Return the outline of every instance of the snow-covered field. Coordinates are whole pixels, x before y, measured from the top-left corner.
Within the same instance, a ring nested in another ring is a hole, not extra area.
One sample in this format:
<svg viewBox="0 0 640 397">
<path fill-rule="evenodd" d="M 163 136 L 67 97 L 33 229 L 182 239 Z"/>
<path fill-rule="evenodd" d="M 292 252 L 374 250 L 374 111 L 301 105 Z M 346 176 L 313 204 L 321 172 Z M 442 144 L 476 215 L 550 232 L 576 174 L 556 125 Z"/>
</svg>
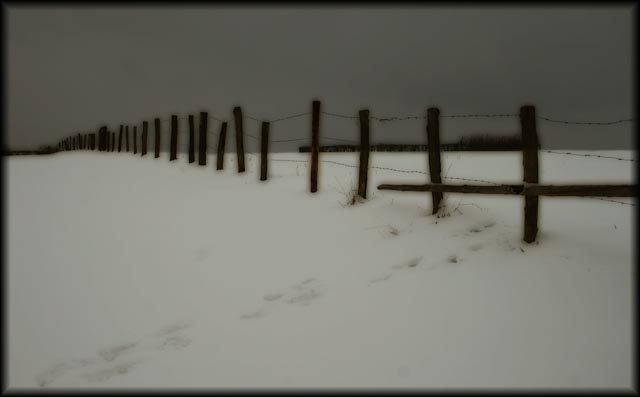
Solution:
<svg viewBox="0 0 640 397">
<path fill-rule="evenodd" d="M 210 156 L 206 167 L 188 165 L 184 154 L 176 161 L 114 153 L 65 152 L 49 156 L 6 157 L 8 184 L 7 264 L 8 312 L 8 380 L 10 388 L 144 388 L 167 387 L 190 388 L 501 388 L 627 388 L 632 387 L 633 207 L 588 198 L 540 198 L 539 245 L 522 243 L 523 198 L 513 196 L 447 195 L 448 217 L 431 217 L 431 194 L 376 191 L 378 183 L 426 182 L 427 175 L 371 169 L 368 202 L 347 206 L 349 191 L 357 183 L 357 169 L 330 163 L 321 163 L 319 193 L 308 193 L 308 168 L 305 162 L 271 161 L 269 182 L 259 182 L 259 156 L 247 155 L 247 173 L 237 175 L 234 155 L 227 155 L 224 171 L 215 171 L 215 156 Z M 633 162 L 540 153 L 542 183 L 629 183 L 633 181 Z M 520 153 L 443 153 L 445 175 L 516 183 L 522 180 Z M 426 153 L 371 153 L 370 165 L 407 170 L 428 170 Z M 321 159 L 357 165 L 358 153 L 321 154 Z M 277 153 L 271 159 L 306 160 L 310 154 Z M 629 150 L 599 153 L 631 158 Z"/>
</svg>

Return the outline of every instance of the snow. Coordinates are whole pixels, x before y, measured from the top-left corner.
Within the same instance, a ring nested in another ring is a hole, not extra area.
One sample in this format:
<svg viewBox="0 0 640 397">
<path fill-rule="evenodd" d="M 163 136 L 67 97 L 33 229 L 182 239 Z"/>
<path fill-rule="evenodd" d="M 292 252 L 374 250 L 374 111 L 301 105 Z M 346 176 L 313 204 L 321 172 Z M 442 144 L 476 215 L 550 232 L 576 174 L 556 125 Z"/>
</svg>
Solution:
<svg viewBox="0 0 640 397">
<path fill-rule="evenodd" d="M 445 194 L 448 210 L 444 217 L 431 216 L 431 195 L 423 193 L 377 191 L 378 183 L 427 182 L 428 175 L 370 169 L 368 201 L 349 206 L 349 191 L 357 184 L 357 169 L 324 162 L 319 169 L 320 192 L 308 193 L 308 153 L 273 153 L 270 162 L 270 180 L 259 182 L 259 155 L 247 154 L 247 173 L 237 174 L 234 156 L 227 153 L 224 171 L 215 171 L 215 156 L 209 156 L 206 168 L 188 164 L 184 153 L 175 161 L 117 153 L 66 152 L 48 156 L 21 156 L 6 158 L 8 182 L 8 383 L 10 388 L 328 388 L 542 388 L 632 388 L 632 373 L 632 221 L 634 207 L 586 198 L 541 198 L 538 245 L 522 242 L 523 197 Z M 633 181 L 633 162 L 540 153 L 542 183 L 629 183 Z M 442 154 L 445 175 L 517 183 L 522 177 L 520 153 L 449 153 Z M 426 153 L 371 153 L 370 166 L 427 171 Z M 358 153 L 320 153 L 320 159 L 358 165 Z M 606 151 L 598 154 L 632 158 L 631 151 Z"/>
</svg>

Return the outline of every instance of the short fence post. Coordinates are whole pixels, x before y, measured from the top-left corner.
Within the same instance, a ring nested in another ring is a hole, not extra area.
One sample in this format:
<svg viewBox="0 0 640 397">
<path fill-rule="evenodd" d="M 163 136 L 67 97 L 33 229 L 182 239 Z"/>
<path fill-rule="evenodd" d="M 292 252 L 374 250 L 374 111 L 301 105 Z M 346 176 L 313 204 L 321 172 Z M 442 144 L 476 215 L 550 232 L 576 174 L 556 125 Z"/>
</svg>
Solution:
<svg viewBox="0 0 640 397">
<path fill-rule="evenodd" d="M 134 126 L 133 129 L 133 153 L 134 155 L 137 154 L 137 126 Z"/>
<path fill-rule="evenodd" d="M 261 127 L 261 169 L 260 180 L 263 181 L 267 180 L 268 166 L 268 157 L 267 159 L 268 154 L 269 134 L 269 130 L 270 122 L 262 122 Z"/>
<path fill-rule="evenodd" d="M 130 151 L 129 140 L 129 128 L 128 124 L 125 128 L 125 142 L 126 152 L 128 152 Z"/>
<path fill-rule="evenodd" d="M 240 107 L 235 107 L 233 110 L 234 118 L 236 133 L 236 147 L 238 172 L 240 173 L 245 171 L 244 157 L 243 134 L 243 124 L 242 111 Z"/>
<path fill-rule="evenodd" d="M 525 184 L 536 184 L 539 182 L 538 165 L 538 141 L 535 111 L 535 107 L 530 105 L 520 107 L 520 117 L 522 137 L 523 153 L 523 180 Z M 536 195 L 525 195 L 524 222 L 524 241 L 528 243 L 534 242 L 536 238 L 538 229 L 538 205 L 539 197 Z"/>
<path fill-rule="evenodd" d="M 118 148 L 118 152 L 121 152 L 122 147 L 123 135 L 123 125 L 120 125 L 119 131 Z"/>
<path fill-rule="evenodd" d="M 154 144 L 155 150 L 154 158 L 159 158 L 160 149 L 161 137 L 160 128 L 161 130 L 160 118 L 156 118 L 154 119 L 155 129 L 155 140 Z"/>
<path fill-rule="evenodd" d="M 189 129 L 189 145 L 188 149 L 189 153 L 188 159 L 188 163 L 193 163 L 195 160 L 195 135 L 194 116 L 190 114 L 188 117 Z"/>
<path fill-rule="evenodd" d="M 318 175 L 319 147 L 319 130 L 320 108 L 320 101 L 315 100 L 312 104 L 312 132 L 311 155 L 310 180 L 310 191 L 313 193 L 317 192 Z"/>
<path fill-rule="evenodd" d="M 428 159 L 430 179 L 432 183 L 441 183 L 441 159 L 439 133 L 439 108 L 429 108 L 427 111 L 427 135 Z M 437 214 L 440 208 L 443 198 L 443 192 L 432 192 L 432 202 L 433 200 L 432 214 Z"/>
<path fill-rule="evenodd" d="M 359 171 L 358 194 L 361 198 L 366 199 L 367 190 L 368 168 L 368 163 L 370 151 L 369 126 L 369 110 L 362 110 L 359 112 L 360 128 L 360 158 Z"/>
<path fill-rule="evenodd" d="M 224 165 L 224 158 L 226 138 L 227 122 L 222 122 L 221 128 L 219 136 L 219 140 L 217 150 L 217 163 L 216 170 L 222 170 Z"/>
<path fill-rule="evenodd" d="M 111 134 L 111 150 L 112 152 L 115 151 L 115 132 L 114 130 Z"/>
<path fill-rule="evenodd" d="M 148 123 L 147 121 L 143 121 L 142 132 L 142 139 L 141 146 L 142 144 L 141 151 L 141 157 L 143 157 L 147 152 L 147 145 L 148 127 Z"/>
<path fill-rule="evenodd" d="M 199 165 L 204 166 L 206 165 L 207 147 L 207 139 L 208 117 L 208 112 L 200 112 L 199 123 Z"/>
<path fill-rule="evenodd" d="M 177 146 L 178 124 L 178 120 L 177 115 L 172 115 L 171 118 L 171 122 L 170 153 L 170 161 L 176 160 L 177 158 Z"/>
</svg>

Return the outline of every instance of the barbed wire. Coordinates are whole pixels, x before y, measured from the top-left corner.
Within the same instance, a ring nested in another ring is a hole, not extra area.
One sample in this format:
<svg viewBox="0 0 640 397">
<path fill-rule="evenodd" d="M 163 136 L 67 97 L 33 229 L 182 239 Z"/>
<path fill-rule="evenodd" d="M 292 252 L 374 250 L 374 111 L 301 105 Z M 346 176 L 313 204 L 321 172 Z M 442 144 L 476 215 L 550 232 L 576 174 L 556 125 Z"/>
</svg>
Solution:
<svg viewBox="0 0 640 397">
<path fill-rule="evenodd" d="M 622 119 L 614 121 L 606 122 L 580 122 L 574 121 L 556 120 L 541 116 L 537 116 L 538 119 L 544 120 L 549 122 L 565 124 L 582 125 L 610 125 L 622 123 L 627 122 L 633 122 L 634 120 L 630 118 L 628 119 Z"/>
<path fill-rule="evenodd" d="M 517 117 L 520 115 L 516 114 L 453 114 L 449 115 L 440 115 L 441 118 L 500 118 L 513 117 Z"/>
<path fill-rule="evenodd" d="M 614 200 L 597 197 L 587 197 L 587 198 L 610 202 L 626 205 L 634 206 L 638 206 L 638 204 L 625 202 Z"/>
<path fill-rule="evenodd" d="M 541 150 L 542 152 L 549 153 L 558 154 L 569 155 L 587 157 L 594 157 L 612 159 L 623 161 L 628 161 L 635 162 L 638 160 L 632 159 L 621 158 L 610 156 L 606 156 L 590 154 L 584 154 L 568 152 L 563 152 L 548 150 Z"/>
</svg>

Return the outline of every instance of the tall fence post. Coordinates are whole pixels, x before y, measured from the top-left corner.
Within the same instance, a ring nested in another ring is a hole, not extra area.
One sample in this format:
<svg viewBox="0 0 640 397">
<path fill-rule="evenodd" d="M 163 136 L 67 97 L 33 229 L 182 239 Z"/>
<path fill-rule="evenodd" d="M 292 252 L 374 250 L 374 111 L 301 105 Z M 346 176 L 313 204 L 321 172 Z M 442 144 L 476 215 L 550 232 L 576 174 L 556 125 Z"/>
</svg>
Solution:
<svg viewBox="0 0 640 397">
<path fill-rule="evenodd" d="M 142 130 L 141 153 L 141 157 L 143 157 L 147 152 L 147 147 L 148 127 L 148 123 L 147 121 L 143 121 Z"/>
<path fill-rule="evenodd" d="M 238 172 L 240 173 L 245 171 L 244 157 L 243 134 L 243 122 L 242 111 L 240 107 L 235 107 L 233 110 L 234 118 L 236 133 L 236 150 L 237 156 Z"/>
<path fill-rule="evenodd" d="M 441 183 L 441 160 L 439 132 L 439 108 L 429 108 L 427 111 L 427 136 L 428 158 L 430 179 L 432 183 Z M 432 214 L 437 214 L 440 209 L 443 198 L 443 192 L 432 192 L 432 202 L 433 200 Z"/>
<path fill-rule="evenodd" d="M 315 100 L 312 104 L 312 139 L 311 146 L 310 189 L 311 193 L 317 192 L 318 175 L 319 147 L 319 132 L 320 110 L 320 101 Z"/>
<path fill-rule="evenodd" d="M 125 144 L 126 152 L 128 152 L 130 151 L 129 138 L 129 125 L 126 125 L 125 128 Z"/>
<path fill-rule="evenodd" d="M 538 163 L 538 140 L 536 122 L 535 107 L 528 105 L 520 107 L 520 119 L 522 136 L 523 154 L 523 179 L 524 183 L 536 184 L 539 182 Z M 534 242 L 536 238 L 538 229 L 538 205 L 539 197 L 536 195 L 525 195 L 524 222 L 524 241 L 528 243 Z"/>
<path fill-rule="evenodd" d="M 260 180 L 264 181 L 268 179 L 268 157 L 269 134 L 269 130 L 270 122 L 262 122 L 261 127 L 261 167 Z"/>
<path fill-rule="evenodd" d="M 369 110 L 366 109 L 359 112 L 360 128 L 360 158 L 359 171 L 358 194 L 361 198 L 366 199 L 367 189 L 368 169 L 368 165 L 370 150 L 369 118 Z"/>
<path fill-rule="evenodd" d="M 137 154 L 137 126 L 134 126 L 133 129 L 133 153 L 134 155 Z"/>
<path fill-rule="evenodd" d="M 207 139 L 208 117 L 208 112 L 200 112 L 199 123 L 199 165 L 204 166 L 206 165 L 207 150 Z"/>
<path fill-rule="evenodd" d="M 177 115 L 171 115 L 171 125 L 170 148 L 170 161 L 177 160 L 177 149 L 178 127 L 178 119 Z"/>
<path fill-rule="evenodd" d="M 224 165 L 224 158 L 226 138 L 227 122 L 222 122 L 221 128 L 219 136 L 219 140 L 217 150 L 217 163 L 216 170 L 222 170 Z"/>
<path fill-rule="evenodd" d="M 124 126 L 122 125 L 120 125 L 119 130 L 118 148 L 118 152 L 121 152 L 122 147 L 123 135 L 123 130 Z"/>
<path fill-rule="evenodd" d="M 156 118 L 154 119 L 155 129 L 155 136 L 154 147 L 155 151 L 154 158 L 159 158 L 160 149 L 161 137 L 161 123 L 160 118 Z"/>
<path fill-rule="evenodd" d="M 188 159 L 188 163 L 193 163 L 195 160 L 195 135 L 194 116 L 190 114 L 189 116 L 188 114 L 189 132 L 189 149 L 188 147 L 189 154 Z"/>
</svg>

